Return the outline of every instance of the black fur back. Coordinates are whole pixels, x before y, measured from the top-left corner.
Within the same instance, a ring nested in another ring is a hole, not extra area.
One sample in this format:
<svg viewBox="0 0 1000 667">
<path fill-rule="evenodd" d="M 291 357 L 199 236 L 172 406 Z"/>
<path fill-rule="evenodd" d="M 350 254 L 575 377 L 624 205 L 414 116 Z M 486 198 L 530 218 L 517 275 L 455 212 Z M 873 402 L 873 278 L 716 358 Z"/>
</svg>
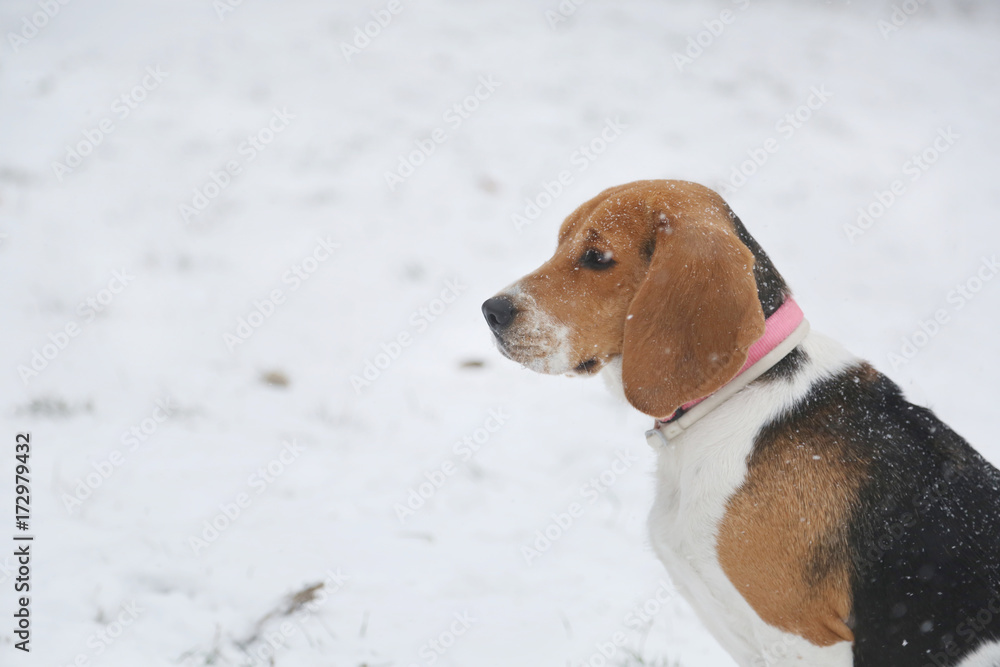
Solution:
<svg viewBox="0 0 1000 667">
<path fill-rule="evenodd" d="M 846 403 L 853 413 L 844 416 L 845 422 L 853 425 L 870 458 L 870 476 L 861 486 L 858 512 L 853 518 L 849 537 L 856 559 L 852 584 L 855 640 L 855 667 L 950 667 L 985 641 L 1000 639 L 1000 473 L 928 409 L 908 403 L 891 380 L 877 373 L 869 384 L 852 379 L 844 390 L 855 395 Z"/>
</svg>

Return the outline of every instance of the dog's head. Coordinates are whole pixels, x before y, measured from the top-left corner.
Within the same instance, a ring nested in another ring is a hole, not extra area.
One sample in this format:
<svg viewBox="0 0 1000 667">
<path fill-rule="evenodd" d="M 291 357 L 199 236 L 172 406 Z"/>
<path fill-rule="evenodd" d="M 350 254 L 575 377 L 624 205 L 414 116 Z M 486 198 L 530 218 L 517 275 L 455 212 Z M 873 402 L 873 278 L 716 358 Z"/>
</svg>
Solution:
<svg viewBox="0 0 1000 667">
<path fill-rule="evenodd" d="M 764 274 L 759 270 L 755 279 L 755 253 L 768 261 L 718 194 L 702 186 L 684 181 L 641 181 L 608 189 L 575 210 L 561 226 L 556 252 L 551 259 L 483 304 L 483 311 L 503 355 L 541 373 L 591 375 L 611 363 L 620 364 L 622 388 L 627 399 L 637 409 L 656 418 L 668 415 L 684 403 L 710 394 L 733 378 L 745 363 L 749 346 L 763 334 L 765 315 L 757 284 Z M 767 263 L 781 290 L 785 289 L 780 277 Z"/>
</svg>

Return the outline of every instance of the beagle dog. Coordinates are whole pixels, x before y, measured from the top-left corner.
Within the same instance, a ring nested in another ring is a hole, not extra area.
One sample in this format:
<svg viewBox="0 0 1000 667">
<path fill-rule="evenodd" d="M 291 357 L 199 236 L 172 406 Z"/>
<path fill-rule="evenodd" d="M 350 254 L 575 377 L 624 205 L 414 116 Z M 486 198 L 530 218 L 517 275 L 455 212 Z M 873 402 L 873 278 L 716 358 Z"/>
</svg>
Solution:
<svg viewBox="0 0 1000 667">
<path fill-rule="evenodd" d="M 649 519 L 651 543 L 675 583 L 716 638 L 741 666 L 1000 667 L 1000 472 L 926 408 L 909 403 L 893 381 L 828 338 L 810 330 L 780 273 L 719 195 L 703 186 L 683 181 L 639 181 L 606 190 L 571 213 L 561 227 L 554 257 L 483 304 L 483 312 L 502 354 L 537 372 L 585 376 L 599 373 L 634 407 L 657 421 L 646 437 L 657 453 L 656 495 Z"/>
</svg>

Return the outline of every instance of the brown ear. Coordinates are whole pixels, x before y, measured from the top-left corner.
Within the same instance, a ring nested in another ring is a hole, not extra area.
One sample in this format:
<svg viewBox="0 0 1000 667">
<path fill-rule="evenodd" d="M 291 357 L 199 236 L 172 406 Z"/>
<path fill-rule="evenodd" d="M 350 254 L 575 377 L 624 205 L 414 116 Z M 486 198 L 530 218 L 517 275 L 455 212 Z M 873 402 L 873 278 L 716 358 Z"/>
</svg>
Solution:
<svg viewBox="0 0 1000 667">
<path fill-rule="evenodd" d="M 759 301 L 753 272 L 754 256 L 737 237 L 728 220 L 712 216 L 709 220 L 670 219 L 654 209 L 655 247 L 647 275 L 631 304 L 624 330 L 622 365 L 623 388 L 628 401 L 643 413 L 660 418 L 667 417 L 683 404 L 713 393 L 736 375 L 746 361 L 749 347 L 764 334 L 764 315 Z"/>
</svg>

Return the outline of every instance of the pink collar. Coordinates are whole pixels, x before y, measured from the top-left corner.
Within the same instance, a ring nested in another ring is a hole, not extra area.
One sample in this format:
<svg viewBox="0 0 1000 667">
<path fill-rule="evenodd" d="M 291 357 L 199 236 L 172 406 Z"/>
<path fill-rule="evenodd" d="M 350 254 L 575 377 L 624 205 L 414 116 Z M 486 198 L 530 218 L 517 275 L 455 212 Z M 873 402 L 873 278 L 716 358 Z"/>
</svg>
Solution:
<svg viewBox="0 0 1000 667">
<path fill-rule="evenodd" d="M 772 367 L 794 349 L 808 332 L 808 324 L 801 309 L 792 298 L 788 297 L 782 305 L 769 317 L 765 320 L 765 334 L 749 347 L 747 360 L 737 375 L 713 394 L 686 403 L 669 416 L 657 421 L 656 429 L 667 430 L 666 437 L 672 437 L 678 434 L 689 425 L 744 387 Z M 696 414 L 691 409 L 702 403 L 708 409 L 699 409 Z M 677 426 L 677 428 L 663 429 L 668 426 Z"/>
</svg>

